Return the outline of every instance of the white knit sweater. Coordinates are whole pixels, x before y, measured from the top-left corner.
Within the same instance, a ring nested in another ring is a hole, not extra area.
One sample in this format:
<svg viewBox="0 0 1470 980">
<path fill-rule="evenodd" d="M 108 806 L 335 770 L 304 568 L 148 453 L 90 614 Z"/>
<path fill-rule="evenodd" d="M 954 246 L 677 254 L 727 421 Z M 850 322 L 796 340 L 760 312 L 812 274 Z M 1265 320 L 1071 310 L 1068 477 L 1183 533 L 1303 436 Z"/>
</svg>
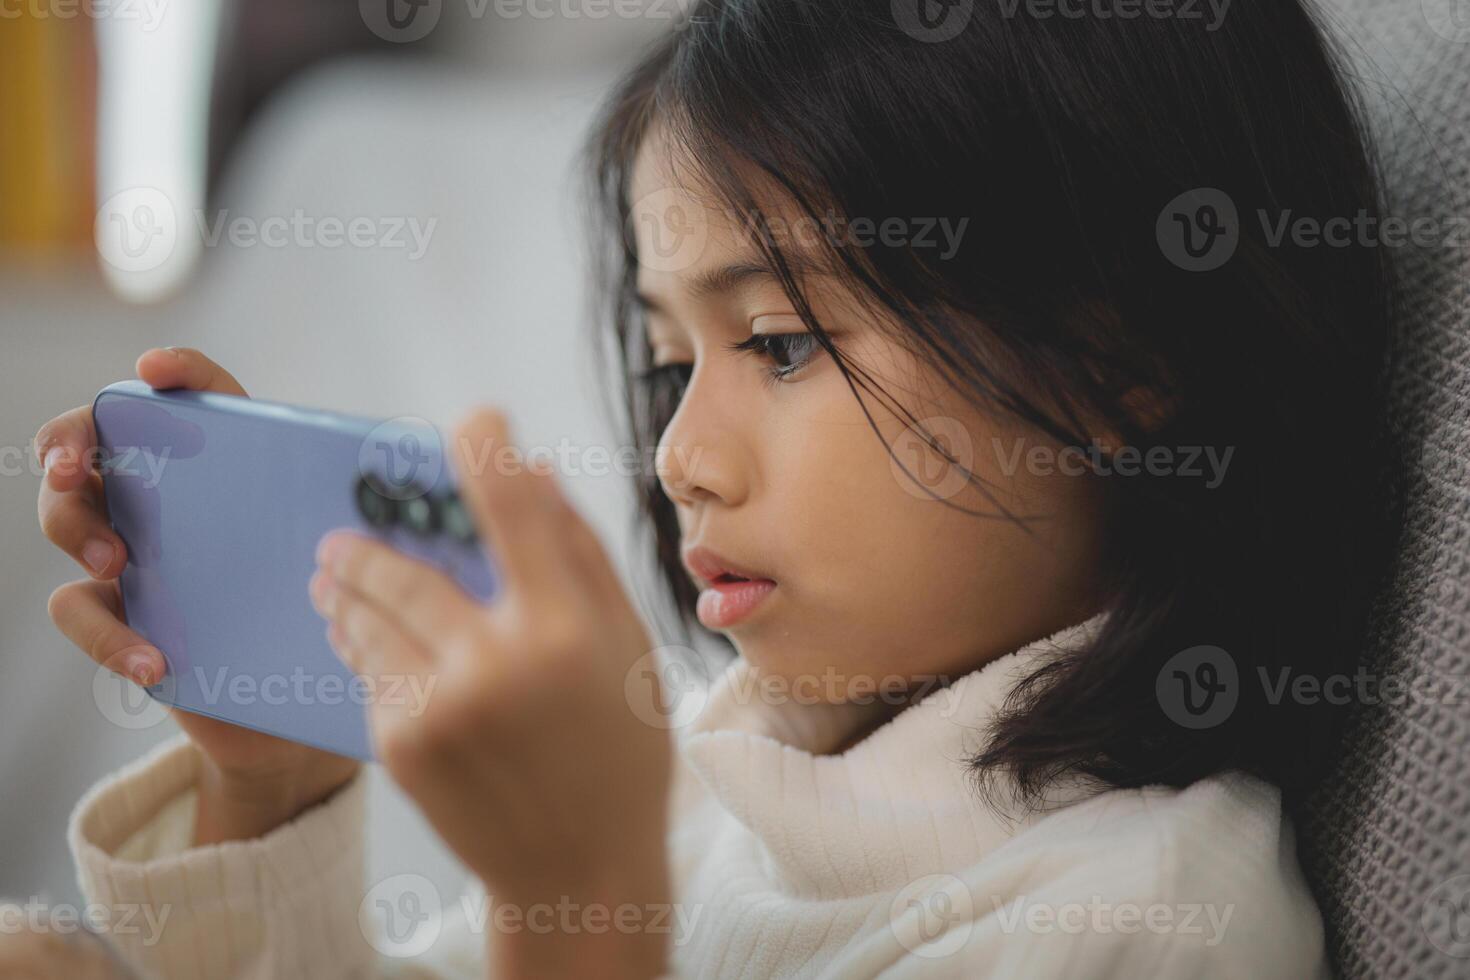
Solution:
<svg viewBox="0 0 1470 980">
<path fill-rule="evenodd" d="M 1207 779 L 1188 788 L 1090 792 L 1078 784 L 1056 790 L 1056 807 L 1043 816 L 996 812 L 979 797 L 965 767 L 986 721 L 1023 670 L 1093 627 L 1095 619 L 997 660 L 909 707 L 844 754 L 830 754 L 870 709 L 758 696 L 747 663 L 736 660 L 681 738 L 669 845 L 675 886 L 675 910 L 630 910 L 624 922 L 668 930 L 671 974 L 681 977 L 1181 977 L 1304 978 L 1327 976 L 1321 920 L 1297 867 L 1292 833 L 1274 788 L 1237 773 Z M 68 832 L 87 901 L 112 906 L 147 904 L 162 928 L 111 932 L 113 945 L 142 975 L 173 978 L 253 977 L 483 976 L 485 931 L 559 922 L 611 929 L 614 916 L 580 918 L 587 910 L 504 910 L 479 892 L 447 905 L 443 919 L 425 920 L 398 881 L 369 893 L 363 872 L 363 778 L 358 778 L 326 802 L 260 839 L 190 849 L 197 753 L 177 739 L 94 787 L 77 805 Z M 374 929 L 383 907 L 403 917 L 390 935 Z"/>
</svg>

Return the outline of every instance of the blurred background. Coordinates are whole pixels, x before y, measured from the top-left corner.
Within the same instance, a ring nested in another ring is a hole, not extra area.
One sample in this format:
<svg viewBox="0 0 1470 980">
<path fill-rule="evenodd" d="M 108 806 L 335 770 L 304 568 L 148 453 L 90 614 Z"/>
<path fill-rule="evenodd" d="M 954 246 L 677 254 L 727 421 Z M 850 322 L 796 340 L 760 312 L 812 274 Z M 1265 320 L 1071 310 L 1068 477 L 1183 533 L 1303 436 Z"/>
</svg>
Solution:
<svg viewBox="0 0 1470 980">
<path fill-rule="evenodd" d="M 80 902 L 65 842 L 66 816 L 88 785 L 176 731 L 171 722 L 117 724 L 100 707 L 92 663 L 54 631 L 44 609 L 51 590 L 83 573 L 42 537 L 34 513 L 40 474 L 30 444 L 41 423 L 131 374 L 137 354 L 161 344 L 198 347 L 231 370 L 253 396 L 375 416 L 419 415 L 447 425 L 476 402 L 506 406 L 524 445 L 613 446 L 590 355 L 580 188 L 574 166 L 585 128 L 609 82 L 653 38 L 676 27 L 685 0 L 26 0 L 0 9 L 0 276 L 0 532 L 7 558 L 0 566 L 0 896 Z M 449 900 L 465 877 L 380 771 L 373 770 L 370 880 L 407 870 L 427 874 Z M 580 474 L 563 481 L 629 576 L 640 577 L 630 546 L 631 494 L 624 476 Z"/>
</svg>

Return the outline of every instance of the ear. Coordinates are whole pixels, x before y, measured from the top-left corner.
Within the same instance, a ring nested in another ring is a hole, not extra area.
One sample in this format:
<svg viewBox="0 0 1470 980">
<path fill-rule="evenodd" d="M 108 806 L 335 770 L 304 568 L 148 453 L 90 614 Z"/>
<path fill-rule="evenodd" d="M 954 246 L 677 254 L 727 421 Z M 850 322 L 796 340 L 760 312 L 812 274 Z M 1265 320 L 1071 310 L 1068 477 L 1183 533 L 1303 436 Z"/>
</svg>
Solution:
<svg viewBox="0 0 1470 980">
<path fill-rule="evenodd" d="M 1135 350 L 1125 367 L 1106 355 L 1109 351 L 1120 358 L 1129 348 L 1121 317 L 1113 307 L 1098 298 L 1078 303 L 1074 325 L 1095 352 L 1095 356 L 1086 358 L 1086 367 L 1097 386 L 1109 392 L 1122 391 L 1117 397 L 1117 415 L 1121 415 L 1134 428 L 1148 434 L 1157 433 L 1176 414 L 1177 403 L 1171 392 L 1167 367 Z M 1100 444 L 1118 447 L 1122 445 L 1121 433 L 1112 430 L 1113 422 L 1107 421 L 1094 427 L 1093 436 Z"/>
<path fill-rule="evenodd" d="M 1174 414 L 1175 406 L 1173 400 L 1157 388 L 1146 385 L 1136 385 L 1129 388 L 1118 397 L 1118 407 L 1132 429 L 1150 436 L 1156 433 L 1167 424 Z M 1116 452 L 1128 444 L 1121 432 L 1109 423 L 1098 420 L 1090 428 L 1091 440 L 1106 452 Z"/>
</svg>

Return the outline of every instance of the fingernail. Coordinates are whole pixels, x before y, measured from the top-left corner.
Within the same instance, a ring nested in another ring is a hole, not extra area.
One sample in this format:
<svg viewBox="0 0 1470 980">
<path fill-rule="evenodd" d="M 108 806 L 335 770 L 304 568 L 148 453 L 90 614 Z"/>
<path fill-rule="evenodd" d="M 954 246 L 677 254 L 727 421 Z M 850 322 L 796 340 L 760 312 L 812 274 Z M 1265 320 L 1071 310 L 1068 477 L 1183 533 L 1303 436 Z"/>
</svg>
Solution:
<svg viewBox="0 0 1470 980">
<path fill-rule="evenodd" d="M 177 346 L 171 346 L 163 348 L 165 352 L 177 358 L 181 355 L 181 348 Z"/>
<path fill-rule="evenodd" d="M 329 618 L 331 613 L 332 585 L 328 573 L 323 570 L 314 574 L 309 584 L 309 593 L 315 607 L 320 614 Z"/>
<path fill-rule="evenodd" d="M 63 447 L 59 446 L 55 446 L 47 451 L 43 461 L 43 469 L 49 473 L 60 462 L 63 451 Z"/>
<path fill-rule="evenodd" d="M 345 555 L 351 544 L 346 534 L 337 532 L 329 534 L 322 539 L 318 547 L 317 558 L 319 566 L 325 569 L 332 570 L 339 569 Z"/>
<path fill-rule="evenodd" d="M 107 541 L 96 539 L 86 543 L 82 552 L 83 561 L 97 574 L 102 574 L 111 563 L 116 553 L 113 545 Z"/>
<path fill-rule="evenodd" d="M 157 656 L 151 648 L 140 648 L 124 653 L 122 662 L 123 671 L 127 677 L 140 686 L 149 686 L 154 683 L 160 671 L 156 662 Z"/>
</svg>

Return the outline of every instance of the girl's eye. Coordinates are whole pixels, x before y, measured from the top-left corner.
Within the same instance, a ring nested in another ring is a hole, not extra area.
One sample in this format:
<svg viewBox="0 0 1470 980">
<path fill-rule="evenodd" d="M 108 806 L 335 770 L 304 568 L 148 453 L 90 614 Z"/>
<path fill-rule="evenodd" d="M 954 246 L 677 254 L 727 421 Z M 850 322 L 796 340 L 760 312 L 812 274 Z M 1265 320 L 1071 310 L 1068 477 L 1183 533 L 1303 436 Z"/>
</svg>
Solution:
<svg viewBox="0 0 1470 980">
<path fill-rule="evenodd" d="M 773 379 L 780 380 L 797 372 L 814 357 L 819 347 L 813 335 L 808 332 L 800 332 L 755 334 L 743 341 L 730 345 L 730 349 L 766 357 L 773 365 L 770 372 Z"/>
</svg>

